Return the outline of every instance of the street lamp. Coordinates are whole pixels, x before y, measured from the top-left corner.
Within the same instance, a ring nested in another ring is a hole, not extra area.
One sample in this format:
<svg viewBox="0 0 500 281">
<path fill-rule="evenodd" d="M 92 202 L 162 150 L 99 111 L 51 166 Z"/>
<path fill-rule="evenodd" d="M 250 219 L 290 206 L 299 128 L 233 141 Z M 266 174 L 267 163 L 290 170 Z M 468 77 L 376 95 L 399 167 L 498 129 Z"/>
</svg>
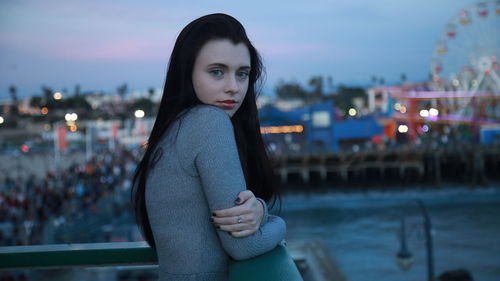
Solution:
<svg viewBox="0 0 500 281">
<path fill-rule="evenodd" d="M 424 224 L 423 224 L 425 235 L 426 244 L 427 260 L 427 269 L 428 281 L 434 281 L 434 272 L 433 243 L 431 231 L 432 231 L 432 226 L 431 221 L 425 206 L 421 199 L 416 199 L 422 213 L 422 216 L 424 220 Z M 402 218 L 401 225 L 401 248 L 398 252 L 396 256 L 397 262 L 401 269 L 406 270 L 410 268 L 413 263 L 412 255 L 407 248 L 406 241 L 405 222 Z"/>
<path fill-rule="evenodd" d="M 398 265 L 401 269 L 406 271 L 407 270 L 412 266 L 413 262 L 413 257 L 411 253 L 409 251 L 407 247 L 406 240 L 405 219 L 404 220 L 404 216 L 401 221 L 401 232 L 400 236 L 401 248 L 398 252 L 396 256 L 396 260 Z"/>
<path fill-rule="evenodd" d="M 77 129 L 76 122 L 75 122 L 78 118 L 77 114 L 75 113 L 68 113 L 66 114 L 65 115 L 65 119 L 68 126 L 71 132 L 73 132 L 77 131 Z"/>
<path fill-rule="evenodd" d="M 430 108 L 429 111 L 429 115 L 435 117 L 436 115 L 437 117 L 439 113 L 438 109 L 434 108 Z"/>
<path fill-rule="evenodd" d="M 398 132 L 401 133 L 407 133 L 408 131 L 408 126 L 403 124 L 401 125 L 399 125 L 398 128 Z"/>
<path fill-rule="evenodd" d="M 426 118 L 424 117 L 429 117 L 429 110 L 424 109 L 422 110 L 421 110 L 419 114 L 421 115 L 419 116 Z"/>
<path fill-rule="evenodd" d="M 348 114 L 352 117 L 354 117 L 357 113 L 356 109 L 352 108 L 351 107 L 348 111 Z"/>
<path fill-rule="evenodd" d="M 68 113 L 66 114 L 65 115 L 65 120 L 69 122 L 69 121 L 73 121 L 73 122 L 77 120 L 78 118 L 77 114 L 75 113 Z"/>
<path fill-rule="evenodd" d="M 139 110 L 136 110 L 134 114 L 135 116 L 135 117 L 139 119 L 144 117 L 145 116 L 145 112 L 143 110 L 137 109 Z"/>
</svg>

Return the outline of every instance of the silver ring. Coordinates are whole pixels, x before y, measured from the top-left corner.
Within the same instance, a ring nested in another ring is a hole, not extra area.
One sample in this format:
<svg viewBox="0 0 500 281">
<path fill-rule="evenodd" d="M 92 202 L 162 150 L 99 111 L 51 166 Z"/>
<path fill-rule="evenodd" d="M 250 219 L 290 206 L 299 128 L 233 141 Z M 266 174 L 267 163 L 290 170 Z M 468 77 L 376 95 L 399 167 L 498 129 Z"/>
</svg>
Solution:
<svg viewBox="0 0 500 281">
<path fill-rule="evenodd" d="M 243 221 L 241 217 L 242 216 L 237 216 L 237 223 L 242 223 Z"/>
</svg>

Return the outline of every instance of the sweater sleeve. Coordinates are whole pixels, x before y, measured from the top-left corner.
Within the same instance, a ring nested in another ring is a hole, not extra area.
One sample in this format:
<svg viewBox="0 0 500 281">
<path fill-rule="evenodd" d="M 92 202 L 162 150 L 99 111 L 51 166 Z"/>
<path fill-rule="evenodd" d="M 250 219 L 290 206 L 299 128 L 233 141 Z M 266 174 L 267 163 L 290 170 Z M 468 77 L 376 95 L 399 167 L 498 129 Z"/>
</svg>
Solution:
<svg viewBox="0 0 500 281">
<path fill-rule="evenodd" d="M 267 204 L 263 199 L 256 197 L 256 201 L 257 199 L 262 205 L 264 210 L 262 220 L 260 226 L 261 227 L 267 222 L 268 218 L 268 208 Z"/>
<path fill-rule="evenodd" d="M 239 193 L 247 188 L 238 153 L 232 125 L 228 115 L 221 109 L 210 106 L 198 106 L 192 121 L 192 137 L 191 141 L 195 150 L 195 166 L 200 178 L 209 207 L 211 211 L 229 208 L 234 206 L 234 201 Z M 233 259 L 242 260 L 257 256 L 271 250 L 284 238 L 286 229 L 285 223 L 279 216 L 265 215 L 266 222 L 261 224 L 260 230 L 250 236 L 239 238 L 231 236 L 228 232 L 217 230 L 218 235 L 224 249 Z M 267 211 L 267 205 L 263 206 Z"/>
</svg>

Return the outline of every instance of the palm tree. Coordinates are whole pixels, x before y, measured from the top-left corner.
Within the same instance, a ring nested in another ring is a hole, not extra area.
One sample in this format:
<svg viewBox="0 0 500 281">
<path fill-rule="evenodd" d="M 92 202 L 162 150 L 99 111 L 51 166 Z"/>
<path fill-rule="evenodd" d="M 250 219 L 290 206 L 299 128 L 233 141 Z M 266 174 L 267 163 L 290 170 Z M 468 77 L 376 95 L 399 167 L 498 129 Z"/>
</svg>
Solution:
<svg viewBox="0 0 500 281">
<path fill-rule="evenodd" d="M 79 96 L 81 91 L 81 88 L 79 84 L 76 84 L 75 87 L 75 96 Z"/>
<path fill-rule="evenodd" d="M 333 80 L 332 76 L 328 76 L 327 78 L 328 92 L 327 94 L 332 94 L 334 92 L 333 85 L 334 80 Z"/>
<path fill-rule="evenodd" d="M 307 93 L 298 82 L 295 81 L 287 82 L 280 80 L 276 86 L 275 88 L 275 92 L 278 98 L 285 100 L 291 100 L 296 99 L 303 100 L 305 101 Z"/>
<path fill-rule="evenodd" d="M 14 104 L 17 104 L 18 100 L 17 93 L 17 88 L 13 85 L 12 84 L 9 88 L 9 92 L 11 96 L 11 98 Z"/>
<path fill-rule="evenodd" d="M 404 73 L 402 73 L 400 77 L 400 78 L 402 82 L 402 83 L 406 82 L 407 78 L 406 74 Z"/>
<path fill-rule="evenodd" d="M 315 100 L 320 100 L 323 96 L 323 77 L 321 76 L 313 76 L 315 77 L 311 77 L 308 83 L 308 85 L 312 87 L 312 91 L 309 93 L 308 94 L 312 99 L 308 101 L 308 103 L 312 103 Z"/>
<path fill-rule="evenodd" d="M 50 103 L 51 99 L 52 99 L 53 91 L 52 89 L 46 86 L 42 86 L 42 90 L 43 96 L 45 99 L 45 103 Z"/>
<path fill-rule="evenodd" d="M 126 83 L 123 84 L 117 88 L 117 91 L 122 101 L 124 98 L 124 97 L 128 90 L 128 87 Z"/>
<path fill-rule="evenodd" d="M 18 103 L 17 88 L 13 85 L 12 84 L 9 88 L 9 92 L 11 96 L 12 102 L 12 114 L 13 116 L 17 116 L 19 112 L 18 111 Z"/>
<path fill-rule="evenodd" d="M 152 98 L 154 94 L 155 90 L 153 87 L 150 87 L 148 90 L 149 99 L 152 100 Z"/>
</svg>

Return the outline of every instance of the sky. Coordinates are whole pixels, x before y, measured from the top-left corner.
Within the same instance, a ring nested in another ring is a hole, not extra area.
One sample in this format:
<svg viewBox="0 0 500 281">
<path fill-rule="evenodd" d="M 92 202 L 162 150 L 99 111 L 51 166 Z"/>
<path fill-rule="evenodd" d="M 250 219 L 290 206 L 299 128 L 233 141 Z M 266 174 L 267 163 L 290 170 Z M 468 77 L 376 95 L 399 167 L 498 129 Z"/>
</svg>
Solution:
<svg viewBox="0 0 500 281">
<path fill-rule="evenodd" d="M 271 94 L 278 81 L 296 81 L 305 85 L 310 77 L 317 75 L 331 76 L 335 85 L 370 85 L 372 75 L 385 78 L 386 84 L 399 83 L 402 72 L 406 74 L 408 81 L 421 82 L 429 77 L 432 53 L 439 35 L 444 32 L 446 23 L 462 9 L 476 2 L 469 0 L 400 0 L 262 1 L 218 1 L 187 0 L 179 1 L 151 0 L 140 1 L 120 0 L 49 0 L 45 1 L 11 0 L 0 0 L 0 99 L 9 99 L 8 89 L 10 85 L 16 86 L 20 97 L 40 94 L 42 84 L 58 91 L 65 89 L 72 94 L 77 83 L 83 91 L 102 91 L 113 93 L 120 84 L 127 83 L 129 90 L 143 91 L 151 87 L 162 89 L 169 57 L 175 40 L 181 29 L 191 21 L 206 14 L 220 12 L 232 15 L 244 25 L 251 40 L 262 55 L 266 69 L 265 94 Z"/>
</svg>

